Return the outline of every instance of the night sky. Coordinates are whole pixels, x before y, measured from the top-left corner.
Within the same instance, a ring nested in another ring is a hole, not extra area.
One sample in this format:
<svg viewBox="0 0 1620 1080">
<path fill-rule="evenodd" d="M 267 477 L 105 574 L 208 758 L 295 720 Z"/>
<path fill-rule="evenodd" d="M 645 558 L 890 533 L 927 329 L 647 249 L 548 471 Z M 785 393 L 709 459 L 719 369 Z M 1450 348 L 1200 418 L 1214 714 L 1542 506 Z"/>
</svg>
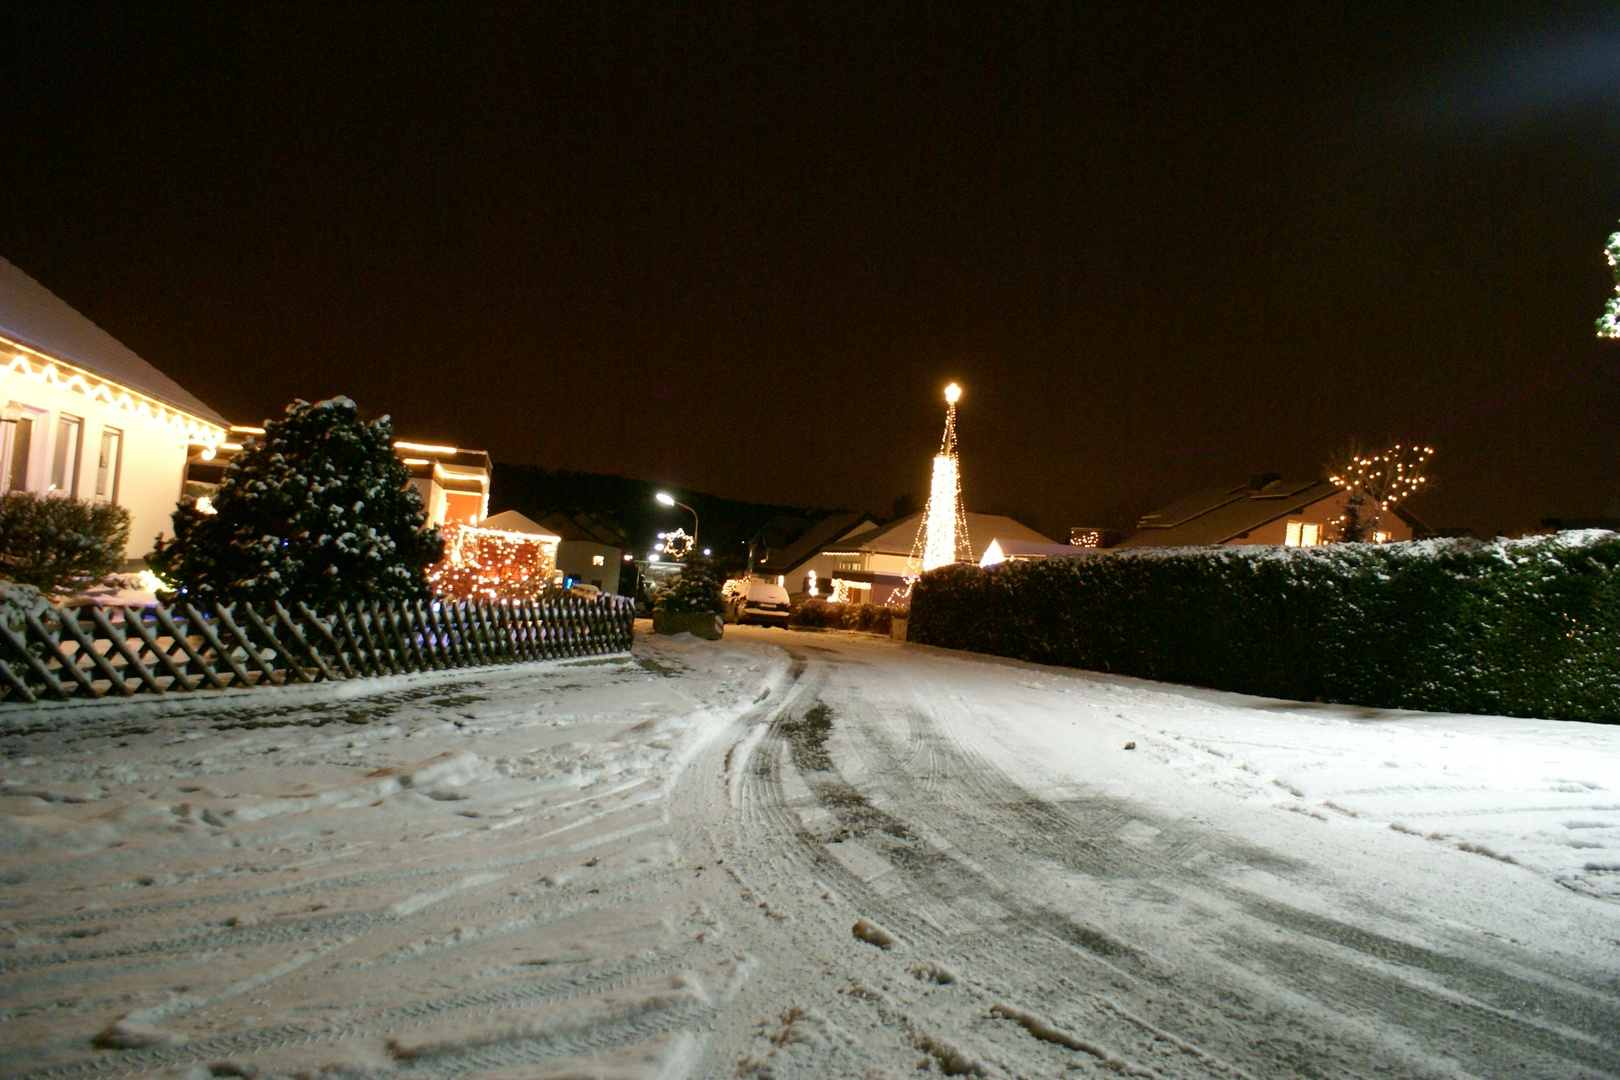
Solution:
<svg viewBox="0 0 1620 1080">
<path fill-rule="evenodd" d="M 1311 476 L 1346 436 L 1432 443 L 1436 489 L 1412 504 L 1430 526 L 1519 531 L 1545 518 L 1620 514 L 1620 342 L 1598 342 L 1592 328 L 1612 287 L 1602 248 L 1620 219 L 1620 17 L 1573 4 L 947 5 L 521 5 L 516 7 L 169 5 L 144 13 L 50 5 L 0 14 L 0 253 L 233 420 L 255 423 L 294 399 L 347 394 L 407 437 L 487 449 L 497 460 L 635 476 L 745 500 L 883 510 L 902 492 L 924 498 L 949 379 L 966 387 L 959 424 L 968 509 L 1012 514 L 1063 539 L 1070 524 L 1120 524 L 1194 490 L 1268 471 Z"/>
</svg>

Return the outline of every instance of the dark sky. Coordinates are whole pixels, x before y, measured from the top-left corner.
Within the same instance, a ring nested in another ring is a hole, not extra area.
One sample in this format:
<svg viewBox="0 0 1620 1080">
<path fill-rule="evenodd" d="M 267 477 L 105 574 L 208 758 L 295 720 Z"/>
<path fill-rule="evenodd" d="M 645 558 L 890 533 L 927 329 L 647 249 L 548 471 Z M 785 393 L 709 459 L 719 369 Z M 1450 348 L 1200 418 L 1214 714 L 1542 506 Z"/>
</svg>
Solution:
<svg viewBox="0 0 1620 1080">
<path fill-rule="evenodd" d="M 1546 516 L 1620 514 L 1620 343 L 1597 342 L 1591 327 L 1612 285 L 1601 249 L 1620 216 L 1620 18 L 1573 4 L 972 4 L 899 5 L 225 5 L 15 9 L 0 17 L 0 252 L 232 419 L 254 423 L 293 399 L 348 394 L 411 437 L 486 448 L 499 460 L 626 474 L 750 500 L 881 509 L 902 491 L 924 496 L 948 379 L 965 385 L 960 427 L 968 509 L 1010 512 L 1044 529 L 1121 522 L 1196 489 L 1270 471 L 1309 476 L 1345 437 L 1432 442 L 1436 489 L 1412 505 L 1431 525 L 1520 530 Z"/>
</svg>

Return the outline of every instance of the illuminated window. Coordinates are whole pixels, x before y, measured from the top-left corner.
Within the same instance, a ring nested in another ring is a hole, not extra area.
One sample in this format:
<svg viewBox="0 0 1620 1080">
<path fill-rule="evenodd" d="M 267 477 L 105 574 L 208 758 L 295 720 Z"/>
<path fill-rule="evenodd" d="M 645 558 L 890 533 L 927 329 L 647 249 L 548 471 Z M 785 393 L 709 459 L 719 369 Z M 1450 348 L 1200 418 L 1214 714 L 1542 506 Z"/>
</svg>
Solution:
<svg viewBox="0 0 1620 1080">
<path fill-rule="evenodd" d="M 78 467 L 80 458 L 83 423 L 81 419 L 60 413 L 58 420 L 51 469 L 50 490 L 70 495 L 77 495 Z"/>
<path fill-rule="evenodd" d="M 1390 535 L 1386 532 L 1378 531 L 1373 534 L 1374 543 L 1385 543 L 1390 539 Z"/>
<path fill-rule="evenodd" d="M 121 462 L 122 432 L 115 428 L 107 427 L 102 430 L 95 486 L 95 497 L 97 501 L 117 503 L 119 472 Z"/>
<path fill-rule="evenodd" d="M 592 555 L 592 566 L 601 566 L 605 565 L 605 557 L 602 555 Z"/>
<path fill-rule="evenodd" d="M 1318 546 L 1320 542 L 1320 528 L 1319 524 L 1290 521 L 1285 524 L 1285 546 Z"/>
<path fill-rule="evenodd" d="M 34 434 L 34 417 L 15 407 L 7 410 L 0 418 L 0 480 L 4 480 L 4 490 L 27 490 L 28 470 Z"/>
<path fill-rule="evenodd" d="M 840 570 L 851 570 L 858 571 L 862 569 L 861 560 L 858 558 L 854 559 L 839 559 L 835 567 Z"/>
</svg>

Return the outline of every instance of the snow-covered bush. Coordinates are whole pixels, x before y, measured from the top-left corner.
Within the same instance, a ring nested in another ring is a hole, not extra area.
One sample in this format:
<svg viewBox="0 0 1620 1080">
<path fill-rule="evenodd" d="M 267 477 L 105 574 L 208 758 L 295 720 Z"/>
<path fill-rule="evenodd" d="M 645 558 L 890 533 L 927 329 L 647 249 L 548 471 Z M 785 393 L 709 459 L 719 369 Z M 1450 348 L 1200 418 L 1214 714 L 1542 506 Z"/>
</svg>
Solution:
<svg viewBox="0 0 1620 1080">
<path fill-rule="evenodd" d="M 54 594 L 69 595 L 103 583 L 122 567 L 130 526 L 130 512 L 124 507 L 54 494 L 42 495 L 14 490 L 0 496 L 0 576 Z"/>
<path fill-rule="evenodd" d="M 914 587 L 909 640 L 1043 662 L 1275 697 L 1427 710 L 1620 721 L 1620 536 L 1601 531 L 1499 542 L 1447 540 L 1378 545 L 1348 544 L 1317 548 L 1239 547 L 1124 551 L 1085 559 L 942 568 L 923 576 Z"/>
<path fill-rule="evenodd" d="M 45 595 L 36 587 L 0 579 L 0 623 L 14 632 L 20 632 L 26 627 L 26 614 L 32 614 L 37 618 L 42 618 L 53 608 Z"/>
<path fill-rule="evenodd" d="M 336 603 L 428 598 L 425 568 L 443 557 L 443 541 L 438 529 L 424 529 L 426 514 L 406 466 L 395 456 L 390 419 L 363 422 L 353 401 L 340 397 L 317 403 L 294 402 L 280 421 L 268 421 L 263 439 L 253 440 L 227 466 L 209 514 L 186 501 L 173 513 L 174 539 L 160 539 L 147 561 L 187 599 L 229 601 L 287 599 L 323 607 Z"/>
<path fill-rule="evenodd" d="M 681 576 L 659 591 L 654 598 L 655 611 L 673 614 L 684 613 L 712 613 L 718 615 L 724 612 L 721 576 L 713 560 L 694 553 L 684 557 Z"/>
<path fill-rule="evenodd" d="M 803 598 L 792 605 L 790 625 L 853 630 L 886 635 L 890 633 L 892 619 L 896 612 L 887 606 L 864 603 L 845 603 L 813 598 Z"/>
</svg>

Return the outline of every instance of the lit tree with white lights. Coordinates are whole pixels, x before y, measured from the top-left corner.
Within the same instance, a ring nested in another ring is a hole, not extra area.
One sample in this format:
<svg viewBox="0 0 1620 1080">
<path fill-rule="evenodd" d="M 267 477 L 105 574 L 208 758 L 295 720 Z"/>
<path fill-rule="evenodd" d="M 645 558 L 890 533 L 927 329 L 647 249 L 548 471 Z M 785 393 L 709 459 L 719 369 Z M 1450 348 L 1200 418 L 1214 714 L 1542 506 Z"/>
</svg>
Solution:
<svg viewBox="0 0 1620 1080">
<path fill-rule="evenodd" d="M 1339 542 L 1359 542 L 1374 534 L 1384 514 L 1427 484 L 1426 466 L 1433 454 L 1433 448 L 1402 444 L 1377 452 L 1366 452 L 1353 442 L 1329 462 L 1329 480 L 1347 493 L 1346 511 L 1337 522 Z"/>
</svg>

